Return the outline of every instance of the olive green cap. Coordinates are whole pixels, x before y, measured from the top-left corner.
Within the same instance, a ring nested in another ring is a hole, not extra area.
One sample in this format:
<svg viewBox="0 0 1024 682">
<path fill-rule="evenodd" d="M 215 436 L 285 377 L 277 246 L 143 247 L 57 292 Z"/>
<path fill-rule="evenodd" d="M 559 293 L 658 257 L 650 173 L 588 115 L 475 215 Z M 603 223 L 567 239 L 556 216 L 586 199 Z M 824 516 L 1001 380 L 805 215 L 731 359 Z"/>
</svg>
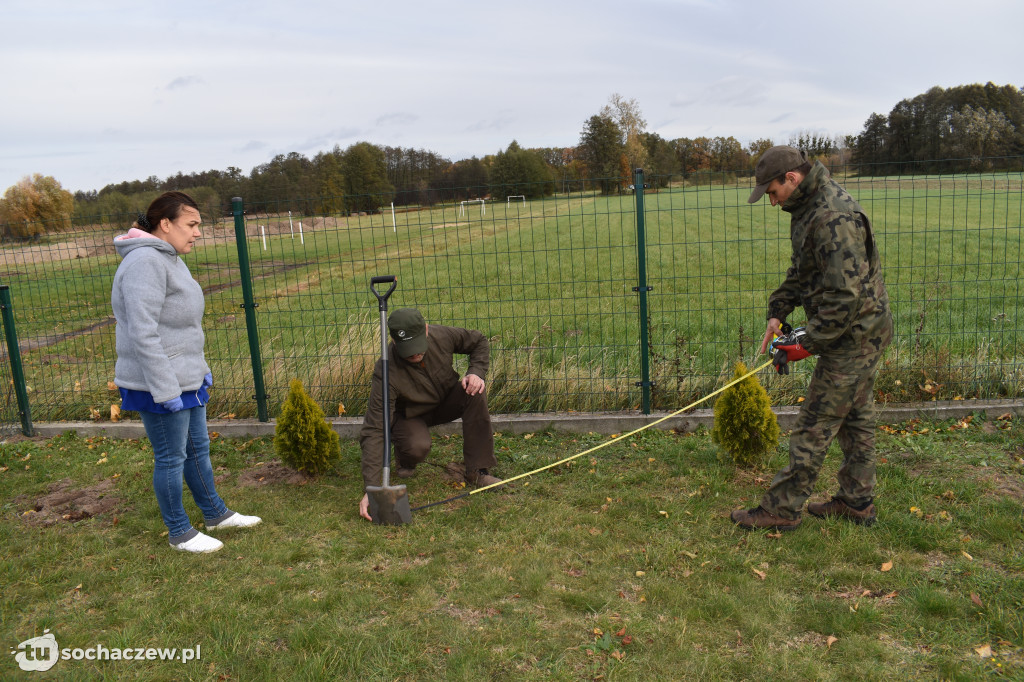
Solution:
<svg viewBox="0 0 1024 682">
<path fill-rule="evenodd" d="M 409 308 L 395 310 L 388 319 L 389 332 L 395 344 L 396 351 L 400 358 L 404 358 L 426 352 L 428 346 L 425 321 L 422 315 L 417 309 Z"/>
<path fill-rule="evenodd" d="M 789 146 L 775 146 L 766 151 L 761 157 L 756 166 L 755 175 L 756 186 L 748 199 L 748 203 L 754 203 L 761 199 L 771 182 L 787 172 L 795 169 L 807 162 L 806 152 L 797 149 Z"/>
</svg>

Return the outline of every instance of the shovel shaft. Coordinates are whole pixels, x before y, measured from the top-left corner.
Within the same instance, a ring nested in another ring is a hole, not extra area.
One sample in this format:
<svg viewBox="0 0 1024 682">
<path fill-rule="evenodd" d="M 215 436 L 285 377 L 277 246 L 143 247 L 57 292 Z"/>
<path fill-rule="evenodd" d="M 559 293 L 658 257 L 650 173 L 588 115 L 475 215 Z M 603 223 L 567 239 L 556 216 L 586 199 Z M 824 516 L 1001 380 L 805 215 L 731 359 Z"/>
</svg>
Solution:
<svg viewBox="0 0 1024 682">
<path fill-rule="evenodd" d="M 383 426 L 383 454 L 382 487 L 388 489 L 390 481 L 390 463 L 391 441 L 390 433 L 391 421 L 389 391 L 389 372 L 387 334 L 387 301 L 397 286 L 397 277 L 389 275 L 371 277 L 370 288 L 378 299 L 380 315 L 381 335 Z M 383 293 L 377 290 L 376 285 L 390 283 L 390 287 Z"/>
</svg>

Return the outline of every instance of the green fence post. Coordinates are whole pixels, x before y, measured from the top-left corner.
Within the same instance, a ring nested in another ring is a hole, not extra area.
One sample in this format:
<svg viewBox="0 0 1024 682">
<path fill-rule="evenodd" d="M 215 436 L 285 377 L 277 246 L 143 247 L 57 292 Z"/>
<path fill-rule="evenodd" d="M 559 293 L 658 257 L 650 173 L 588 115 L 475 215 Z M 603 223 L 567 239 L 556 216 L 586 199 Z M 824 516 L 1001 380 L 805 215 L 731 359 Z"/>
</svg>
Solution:
<svg viewBox="0 0 1024 682">
<path fill-rule="evenodd" d="M 23 434 L 27 437 L 32 437 L 34 433 L 31 416 L 18 340 L 14 321 L 12 301 L 8 285 L 0 285 L 0 312 L 2 318 L 14 386 L 22 427 Z"/>
<path fill-rule="evenodd" d="M 634 175 L 634 192 L 636 204 L 637 262 L 638 285 L 632 289 L 639 294 L 640 350 L 641 372 L 641 380 L 635 384 L 641 387 L 641 409 L 643 414 L 651 414 L 651 391 L 653 384 L 650 380 L 650 365 L 648 327 L 648 308 L 647 293 L 653 289 L 647 285 L 646 274 L 646 252 L 644 212 L 644 178 L 642 169 L 636 168 Z"/>
<path fill-rule="evenodd" d="M 240 307 L 244 309 L 251 358 L 258 419 L 262 422 L 269 422 L 269 415 L 263 373 L 259 339 L 255 310 L 257 305 L 254 300 L 243 210 L 243 201 L 241 197 L 233 197 L 232 202 L 233 214 L 243 296 L 243 303 Z"/>
</svg>

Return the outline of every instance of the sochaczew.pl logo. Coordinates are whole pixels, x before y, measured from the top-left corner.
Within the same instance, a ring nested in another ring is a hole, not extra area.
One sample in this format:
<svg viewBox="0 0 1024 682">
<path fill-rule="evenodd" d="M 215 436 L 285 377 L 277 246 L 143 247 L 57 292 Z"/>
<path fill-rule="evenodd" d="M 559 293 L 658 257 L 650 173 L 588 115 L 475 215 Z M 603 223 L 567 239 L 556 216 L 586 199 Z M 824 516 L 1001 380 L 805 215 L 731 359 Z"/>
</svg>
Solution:
<svg viewBox="0 0 1024 682">
<path fill-rule="evenodd" d="M 144 648 L 124 647 L 108 648 L 100 644 L 86 648 L 59 648 L 54 635 L 46 628 L 43 635 L 26 640 L 17 645 L 16 650 L 10 650 L 22 671 L 47 671 L 55 665 L 58 660 L 121 661 L 178 661 L 182 663 L 201 659 L 201 645 L 189 648 Z"/>
</svg>

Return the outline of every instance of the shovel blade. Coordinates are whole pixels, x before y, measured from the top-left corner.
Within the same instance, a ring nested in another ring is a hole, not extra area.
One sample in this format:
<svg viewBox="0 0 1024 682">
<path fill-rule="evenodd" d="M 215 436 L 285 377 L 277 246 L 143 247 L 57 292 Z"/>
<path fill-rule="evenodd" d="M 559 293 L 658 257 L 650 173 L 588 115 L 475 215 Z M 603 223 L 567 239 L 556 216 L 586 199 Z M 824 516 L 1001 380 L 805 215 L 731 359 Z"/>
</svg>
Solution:
<svg viewBox="0 0 1024 682">
<path fill-rule="evenodd" d="M 400 486 L 370 486 L 366 488 L 369 504 L 369 512 L 374 524 L 383 525 L 402 525 L 411 523 L 411 511 L 406 486 L 401 484 Z"/>
</svg>

